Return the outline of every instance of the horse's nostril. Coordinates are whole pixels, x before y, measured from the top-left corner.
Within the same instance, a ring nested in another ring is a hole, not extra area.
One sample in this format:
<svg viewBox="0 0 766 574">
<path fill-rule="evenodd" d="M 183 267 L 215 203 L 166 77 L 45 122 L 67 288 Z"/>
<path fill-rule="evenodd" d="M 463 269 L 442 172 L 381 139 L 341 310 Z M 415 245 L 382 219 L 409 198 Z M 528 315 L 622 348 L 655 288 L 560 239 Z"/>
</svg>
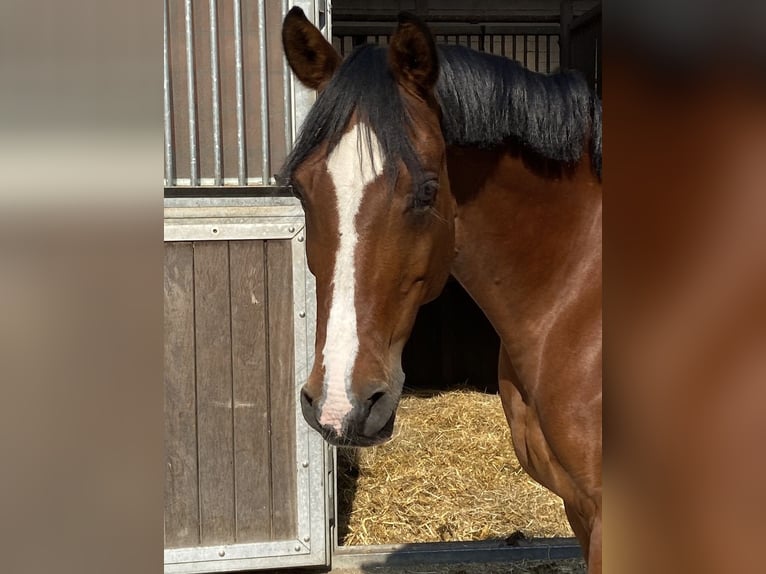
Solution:
<svg viewBox="0 0 766 574">
<path fill-rule="evenodd" d="M 369 399 L 368 399 L 370 403 L 370 406 L 372 406 L 387 394 L 383 391 L 378 391 L 371 395 Z"/>
<path fill-rule="evenodd" d="M 301 390 L 301 395 L 303 399 L 308 405 L 309 406 L 313 406 L 313 400 L 312 398 L 306 390 L 305 388 Z"/>
</svg>

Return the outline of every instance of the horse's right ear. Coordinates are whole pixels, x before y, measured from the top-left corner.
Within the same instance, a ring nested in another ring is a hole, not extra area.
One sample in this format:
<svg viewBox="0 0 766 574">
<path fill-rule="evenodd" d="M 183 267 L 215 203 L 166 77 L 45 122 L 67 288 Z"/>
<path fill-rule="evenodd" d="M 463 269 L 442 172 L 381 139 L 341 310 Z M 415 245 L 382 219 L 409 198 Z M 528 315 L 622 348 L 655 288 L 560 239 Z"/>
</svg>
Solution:
<svg viewBox="0 0 766 574">
<path fill-rule="evenodd" d="M 389 43 L 389 67 L 396 81 L 410 92 L 426 100 L 432 97 L 433 88 L 437 81 L 439 76 L 438 56 L 434 40 L 429 29 L 418 17 L 402 11 L 398 18 L 398 26 L 393 34 Z"/>
<path fill-rule="evenodd" d="M 341 63 L 341 59 L 331 44 L 323 37 L 321 33 L 306 17 L 302 9 L 298 7 L 293 7 L 286 16 L 283 23 L 282 32 L 283 45 L 286 57 L 291 68 L 300 81 L 309 88 L 319 90 L 323 89 Z"/>
</svg>

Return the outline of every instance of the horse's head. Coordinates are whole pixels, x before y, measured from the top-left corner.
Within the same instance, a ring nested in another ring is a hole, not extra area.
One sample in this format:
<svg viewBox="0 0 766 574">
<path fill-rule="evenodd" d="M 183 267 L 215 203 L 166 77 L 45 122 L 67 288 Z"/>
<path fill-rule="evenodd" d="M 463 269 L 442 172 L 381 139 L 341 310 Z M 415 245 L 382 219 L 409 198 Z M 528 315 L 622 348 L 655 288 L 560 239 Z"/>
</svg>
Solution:
<svg viewBox="0 0 766 574">
<path fill-rule="evenodd" d="M 454 248 L 454 203 L 447 178 L 444 140 L 440 129 L 440 113 L 433 92 L 438 75 L 438 57 L 429 29 L 413 17 L 402 16 L 388 48 L 366 46 L 358 49 L 344 62 L 299 9 L 293 8 L 283 21 L 284 50 L 293 72 L 303 84 L 320 92 L 283 171 L 304 206 L 306 217 L 306 247 L 309 268 L 316 278 L 317 302 L 316 352 L 313 368 L 301 394 L 303 412 L 307 422 L 333 444 L 372 445 L 389 439 L 404 379 L 401 363 L 401 351 L 410 334 L 419 307 L 439 294 L 448 276 Z"/>
</svg>

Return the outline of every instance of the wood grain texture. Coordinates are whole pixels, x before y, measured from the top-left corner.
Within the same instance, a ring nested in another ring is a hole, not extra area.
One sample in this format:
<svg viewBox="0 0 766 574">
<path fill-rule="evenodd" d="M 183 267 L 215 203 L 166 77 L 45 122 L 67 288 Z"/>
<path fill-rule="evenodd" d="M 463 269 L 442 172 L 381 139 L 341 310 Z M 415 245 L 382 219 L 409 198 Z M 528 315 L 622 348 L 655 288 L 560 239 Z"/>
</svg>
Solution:
<svg viewBox="0 0 766 574">
<path fill-rule="evenodd" d="M 183 0 L 168 0 L 168 24 L 171 89 L 171 109 L 173 141 L 173 147 L 175 155 L 175 174 L 168 174 L 169 177 L 188 178 L 190 174 L 190 162 L 188 114 L 186 50 L 185 31 L 185 17 Z"/>
<path fill-rule="evenodd" d="M 263 241 L 231 241 L 230 248 L 232 335 L 232 364 L 234 399 L 234 438 L 236 509 L 236 542 L 250 542 L 271 540 L 271 452 L 269 422 L 269 370 L 267 346 L 267 306 Z"/>
<path fill-rule="evenodd" d="M 193 4 L 194 16 L 193 20 L 195 76 L 197 121 L 199 174 L 201 178 L 212 178 L 214 174 L 213 129 L 213 119 L 212 110 L 213 106 L 212 89 L 212 65 L 210 45 L 210 0 L 195 0 Z"/>
<path fill-rule="evenodd" d="M 232 390 L 230 302 L 229 284 L 228 243 L 223 241 L 195 242 L 194 247 L 196 337 L 199 474 L 202 544 L 229 543 L 234 540 L 235 522 Z"/>
<path fill-rule="evenodd" d="M 233 2 L 229 1 L 218 0 L 219 71 L 220 77 L 221 107 L 222 137 L 223 175 L 226 178 L 236 178 L 238 174 L 238 161 L 236 99 L 236 81 Z M 246 90 L 246 98 L 250 97 Z"/>
<path fill-rule="evenodd" d="M 266 256 L 268 268 L 268 319 L 271 425 L 272 473 L 272 535 L 278 539 L 296 536 L 296 511 L 297 501 L 295 451 L 294 329 L 291 243 L 287 240 L 266 241 Z"/>
<path fill-rule="evenodd" d="M 246 155 L 249 177 L 257 177 L 261 175 L 263 154 L 261 120 L 261 82 L 268 81 L 260 76 L 260 62 L 258 25 L 260 17 L 257 2 L 242 2 L 242 27 L 248 32 L 243 35 L 243 65 L 246 72 L 244 82 L 246 98 L 244 104 L 244 109 L 247 138 L 247 146 Z"/>
<path fill-rule="evenodd" d="M 195 389 L 194 322 L 193 253 L 191 243 L 165 243 L 164 293 L 164 378 L 165 400 L 165 544 L 167 548 L 195 546 L 199 543 L 199 511 L 198 500 Z"/>
<path fill-rule="evenodd" d="M 286 157 L 287 149 L 287 143 L 285 139 L 285 114 L 289 112 L 285 108 L 285 89 L 283 71 L 284 54 L 282 47 L 281 27 L 282 19 L 282 2 L 266 2 L 265 7 L 268 97 L 269 117 L 270 172 L 265 176 L 270 176 L 280 169 Z"/>
</svg>

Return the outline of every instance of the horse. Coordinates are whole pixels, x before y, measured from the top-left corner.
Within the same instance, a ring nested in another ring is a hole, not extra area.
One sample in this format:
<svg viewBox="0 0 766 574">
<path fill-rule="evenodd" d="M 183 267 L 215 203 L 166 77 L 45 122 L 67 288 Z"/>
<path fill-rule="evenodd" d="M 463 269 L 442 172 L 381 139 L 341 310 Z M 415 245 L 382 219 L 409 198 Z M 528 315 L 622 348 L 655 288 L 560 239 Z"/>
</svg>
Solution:
<svg viewBox="0 0 766 574">
<path fill-rule="evenodd" d="M 307 263 L 316 280 L 316 342 L 314 363 L 299 397 L 306 422 L 333 445 L 370 446 L 390 440 L 404 380 L 400 357 L 420 306 L 438 296 L 451 273 L 488 317 L 500 338 L 499 390 L 518 460 L 531 477 L 561 497 L 591 573 L 601 572 L 601 204 L 601 105 L 580 75 L 571 71 L 547 75 L 531 72 L 509 59 L 456 46 L 437 46 L 427 26 L 415 16 L 402 12 L 387 47 L 362 45 L 343 60 L 297 6 L 283 20 L 282 38 L 286 59 L 298 80 L 318 94 L 281 172 L 305 210 Z"/>
</svg>

